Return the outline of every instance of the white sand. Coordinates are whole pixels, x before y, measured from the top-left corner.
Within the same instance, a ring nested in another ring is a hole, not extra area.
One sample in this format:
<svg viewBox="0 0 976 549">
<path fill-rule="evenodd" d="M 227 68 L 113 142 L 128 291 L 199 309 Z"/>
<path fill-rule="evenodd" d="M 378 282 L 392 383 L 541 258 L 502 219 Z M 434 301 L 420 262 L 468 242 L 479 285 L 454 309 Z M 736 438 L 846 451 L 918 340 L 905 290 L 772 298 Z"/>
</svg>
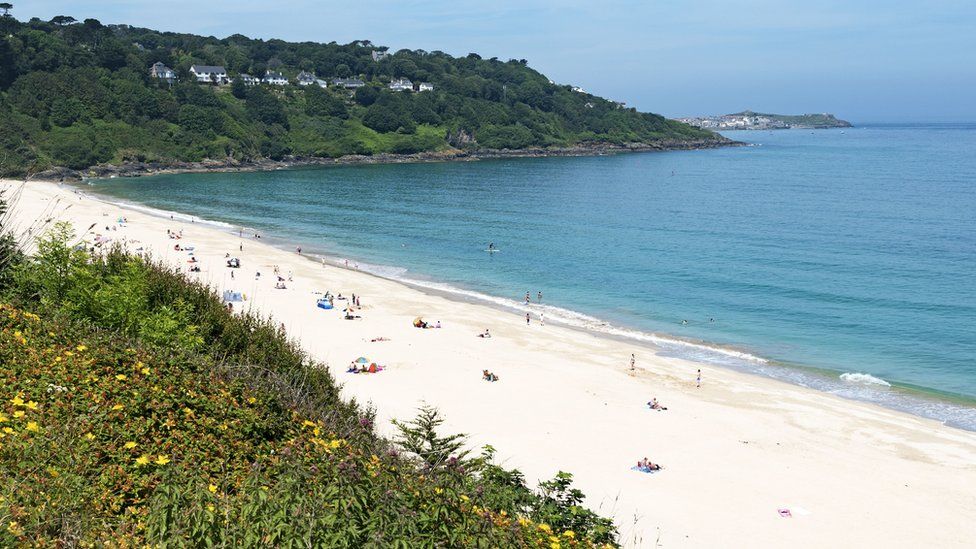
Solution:
<svg viewBox="0 0 976 549">
<path fill-rule="evenodd" d="M 560 470 L 571 472 L 593 508 L 617 520 L 625 544 L 632 546 L 698 547 L 973 547 L 976 542 L 976 434 L 945 427 L 936 422 L 747 374 L 704 366 L 702 388 L 694 387 L 696 364 L 655 356 L 651 349 L 552 325 L 526 327 L 524 318 L 480 305 L 457 302 L 352 270 L 318 264 L 292 253 L 199 224 L 173 222 L 78 196 L 72 188 L 33 181 L 24 188 L 15 217 L 21 229 L 36 218 L 49 215 L 72 222 L 80 233 L 96 222 L 101 233 L 186 268 L 187 253 L 175 252 L 165 230 L 183 231 L 182 245 L 194 245 L 203 272 L 194 276 L 220 289 L 231 288 L 247 294 L 246 306 L 274 316 L 313 356 L 330 364 L 346 395 L 376 406 L 381 431 L 390 432 L 389 418 L 410 419 L 419 403 L 428 402 L 446 413 L 448 429 L 472 434 L 472 445 L 492 444 L 507 466 L 520 468 L 530 480 L 550 477 Z M 316 309 L 314 290 L 362 295 L 362 320 L 345 321 L 338 310 Z M 389 368 L 378 375 L 346 375 L 347 364 L 362 354 Z M 632 472 L 629 467 L 644 456 L 666 467 L 654 475 Z M 286 290 L 275 290 L 272 264 L 295 277 Z M 417 316 L 444 323 L 441 330 L 416 330 L 410 323 Z M 225 251 L 243 260 L 233 281 L 225 264 Z M 654 396 L 670 410 L 652 413 L 643 405 Z M 103 231 L 123 214 L 129 225 L 111 233 Z M 496 384 L 480 380 L 484 368 L 502 377 Z M 637 353 L 639 372 L 629 372 L 629 354 Z M 495 337 L 486 341 L 474 336 L 487 327 Z M 778 508 L 791 508 L 792 518 L 778 517 Z M 378 335 L 392 341 L 370 343 Z"/>
</svg>

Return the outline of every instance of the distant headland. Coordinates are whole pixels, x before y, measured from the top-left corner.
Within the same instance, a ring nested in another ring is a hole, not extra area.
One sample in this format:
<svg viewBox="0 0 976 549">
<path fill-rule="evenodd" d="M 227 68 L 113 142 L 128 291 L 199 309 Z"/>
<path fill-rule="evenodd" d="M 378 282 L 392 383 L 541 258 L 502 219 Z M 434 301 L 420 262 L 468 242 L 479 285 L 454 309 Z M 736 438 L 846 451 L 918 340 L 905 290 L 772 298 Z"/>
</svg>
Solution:
<svg viewBox="0 0 976 549">
<path fill-rule="evenodd" d="M 677 118 L 676 120 L 699 128 L 713 130 L 760 130 L 783 129 L 820 129 L 853 127 L 850 122 L 836 118 L 833 114 L 827 113 L 788 115 L 759 113 L 748 110 L 737 113 L 713 116 Z"/>
</svg>

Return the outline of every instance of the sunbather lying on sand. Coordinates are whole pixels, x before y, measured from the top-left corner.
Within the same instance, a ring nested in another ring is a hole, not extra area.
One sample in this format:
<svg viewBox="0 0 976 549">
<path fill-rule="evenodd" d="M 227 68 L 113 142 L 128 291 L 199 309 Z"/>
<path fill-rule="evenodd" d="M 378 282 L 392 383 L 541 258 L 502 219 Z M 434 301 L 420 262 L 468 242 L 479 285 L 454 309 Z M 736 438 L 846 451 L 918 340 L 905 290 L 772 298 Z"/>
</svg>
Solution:
<svg viewBox="0 0 976 549">
<path fill-rule="evenodd" d="M 390 341 L 390 339 L 382 336 L 378 337 L 377 337 L 370 340 L 372 342 L 379 342 Z"/>
<path fill-rule="evenodd" d="M 661 469 L 661 465 L 650 462 L 646 457 L 637 462 L 637 468 L 642 471 L 647 472 L 656 471 Z"/>
<path fill-rule="evenodd" d="M 656 398 L 652 398 L 652 400 L 647 403 L 650 409 L 664 411 L 662 410 L 667 410 L 667 408 L 660 405 Z"/>
<path fill-rule="evenodd" d="M 499 377 L 486 369 L 484 370 L 483 371 L 483 380 L 494 382 L 499 380 Z"/>
<path fill-rule="evenodd" d="M 490 338 L 492 337 L 487 327 L 483 333 L 477 335 L 477 337 L 482 338 Z"/>
</svg>

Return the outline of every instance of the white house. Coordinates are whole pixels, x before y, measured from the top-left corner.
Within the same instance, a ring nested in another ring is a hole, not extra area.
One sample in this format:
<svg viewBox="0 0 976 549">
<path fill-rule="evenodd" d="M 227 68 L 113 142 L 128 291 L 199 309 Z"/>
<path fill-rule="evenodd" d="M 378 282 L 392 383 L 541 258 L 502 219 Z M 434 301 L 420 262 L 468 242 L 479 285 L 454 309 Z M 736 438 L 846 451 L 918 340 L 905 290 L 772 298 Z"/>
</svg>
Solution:
<svg viewBox="0 0 976 549">
<path fill-rule="evenodd" d="M 334 86 L 343 88 L 348 89 L 357 89 L 365 86 L 365 82 L 363 80 L 355 78 L 344 79 L 340 78 L 335 78 L 332 82 Z"/>
<path fill-rule="evenodd" d="M 174 70 L 160 62 L 156 62 L 151 66 L 150 73 L 151 77 L 162 80 L 170 84 L 174 83 L 176 79 L 176 74 Z"/>
<path fill-rule="evenodd" d="M 241 73 L 238 78 L 247 86 L 252 86 L 257 85 L 260 81 L 258 78 L 248 74 Z"/>
<path fill-rule="evenodd" d="M 311 85 L 316 83 L 316 76 L 312 73 L 306 71 L 302 71 L 297 75 L 296 79 L 299 86 L 306 86 Z"/>
<path fill-rule="evenodd" d="M 400 78 L 392 81 L 388 86 L 391 91 L 398 91 L 396 92 L 405 91 L 413 91 L 413 83 L 409 80 L 405 78 Z"/>
<path fill-rule="evenodd" d="M 263 83 L 271 85 L 283 86 L 288 85 L 288 81 L 280 72 L 272 71 L 268 70 L 262 80 Z"/>
<path fill-rule="evenodd" d="M 389 53 L 384 51 L 380 51 L 374 50 L 371 54 L 373 61 L 379 62 L 389 57 Z"/>
<path fill-rule="evenodd" d="M 230 82 L 226 69 L 222 66 L 191 65 L 190 70 L 198 83 L 206 83 L 225 84 Z"/>
<path fill-rule="evenodd" d="M 434 88 L 433 84 L 426 82 L 421 82 L 419 85 L 418 90 L 421 92 L 429 91 L 433 91 L 435 89 Z"/>
</svg>

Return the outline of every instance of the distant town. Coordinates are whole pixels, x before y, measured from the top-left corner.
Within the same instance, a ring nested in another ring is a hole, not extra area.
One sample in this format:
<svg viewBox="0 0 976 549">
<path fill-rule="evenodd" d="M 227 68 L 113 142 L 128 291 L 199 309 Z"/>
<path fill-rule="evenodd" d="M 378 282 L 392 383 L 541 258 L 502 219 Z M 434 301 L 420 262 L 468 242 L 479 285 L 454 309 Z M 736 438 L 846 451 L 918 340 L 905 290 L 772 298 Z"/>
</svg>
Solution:
<svg viewBox="0 0 976 549">
<path fill-rule="evenodd" d="M 838 119 L 832 114 L 828 113 L 793 115 L 785 115 L 758 113 L 749 110 L 738 113 L 714 116 L 676 118 L 676 120 L 699 128 L 713 130 L 762 130 L 785 129 L 819 129 L 852 127 L 852 123 Z"/>
</svg>

